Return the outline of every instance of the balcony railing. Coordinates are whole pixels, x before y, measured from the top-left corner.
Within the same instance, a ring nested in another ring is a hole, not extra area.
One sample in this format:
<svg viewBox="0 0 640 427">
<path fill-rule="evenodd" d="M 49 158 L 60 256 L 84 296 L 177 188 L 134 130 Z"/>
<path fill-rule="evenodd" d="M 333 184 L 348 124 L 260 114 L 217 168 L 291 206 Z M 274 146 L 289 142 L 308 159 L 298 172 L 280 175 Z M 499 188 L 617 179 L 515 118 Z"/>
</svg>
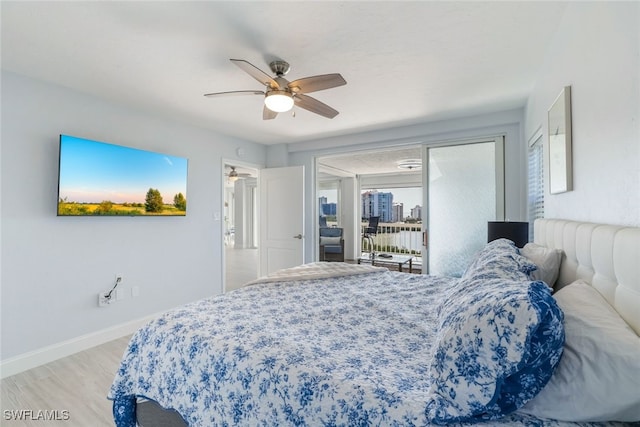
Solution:
<svg viewBox="0 0 640 427">
<path fill-rule="evenodd" d="M 421 224 L 397 223 L 382 223 L 378 225 L 377 233 L 371 236 L 373 243 L 373 251 L 377 253 L 381 252 L 393 254 L 412 254 L 417 256 L 421 255 L 422 241 Z M 362 239 L 362 252 L 371 252 L 369 239 Z M 361 234 L 366 227 L 368 223 L 362 223 Z"/>
<path fill-rule="evenodd" d="M 421 253 L 422 247 L 422 237 L 421 224 L 417 223 L 380 223 L 376 234 L 371 236 L 373 243 L 373 249 L 375 253 L 402 254 L 410 254 L 415 256 L 413 262 L 414 270 L 420 271 L 422 263 Z M 361 251 L 361 255 L 369 254 L 371 250 L 369 239 L 362 239 L 362 234 L 368 223 L 364 222 L 361 224 L 360 239 L 362 243 Z M 327 224 L 328 228 L 337 226 L 337 222 L 328 219 Z"/>
</svg>

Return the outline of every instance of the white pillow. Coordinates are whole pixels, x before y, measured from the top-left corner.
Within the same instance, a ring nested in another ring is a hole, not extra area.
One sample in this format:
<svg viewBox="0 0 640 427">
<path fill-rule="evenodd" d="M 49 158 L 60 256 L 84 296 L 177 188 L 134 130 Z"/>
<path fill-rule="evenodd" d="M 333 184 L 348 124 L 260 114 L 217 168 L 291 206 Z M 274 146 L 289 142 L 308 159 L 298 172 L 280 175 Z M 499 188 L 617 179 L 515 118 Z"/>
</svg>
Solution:
<svg viewBox="0 0 640 427">
<path fill-rule="evenodd" d="M 553 288 L 558 276 L 563 253 L 563 250 L 548 248 L 532 243 L 527 243 L 520 251 L 522 255 L 526 257 L 538 267 L 537 270 L 533 271 L 531 274 L 532 279 L 544 281 L 549 287 Z"/>
<path fill-rule="evenodd" d="M 565 315 L 565 349 L 559 364 L 550 381 L 535 398 L 526 404 L 520 411 L 540 417 L 566 421 L 640 421 L 640 338 L 594 288 L 579 280 L 556 292 L 554 296 Z"/>
<path fill-rule="evenodd" d="M 330 245 L 340 245 L 340 243 L 341 237 L 339 236 L 334 237 L 326 236 L 320 236 L 320 244 L 321 246 Z"/>
</svg>

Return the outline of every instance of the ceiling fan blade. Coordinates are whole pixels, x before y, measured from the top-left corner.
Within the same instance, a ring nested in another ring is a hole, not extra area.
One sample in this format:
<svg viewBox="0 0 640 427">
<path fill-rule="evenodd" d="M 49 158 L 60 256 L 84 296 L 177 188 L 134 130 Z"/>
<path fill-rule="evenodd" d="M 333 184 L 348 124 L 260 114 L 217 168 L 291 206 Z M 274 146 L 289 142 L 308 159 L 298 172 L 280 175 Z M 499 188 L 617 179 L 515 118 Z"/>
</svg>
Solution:
<svg viewBox="0 0 640 427">
<path fill-rule="evenodd" d="M 309 77 L 296 80 L 289 83 L 288 86 L 294 93 L 309 93 L 327 89 L 344 85 L 346 85 L 346 82 L 342 76 L 338 73 L 334 73 L 332 74 L 328 74 Z"/>
<path fill-rule="evenodd" d="M 295 94 L 294 99 L 295 104 L 299 107 L 331 119 L 340 113 L 338 111 L 312 97 L 301 94 Z"/>
<path fill-rule="evenodd" d="M 244 90 L 242 91 L 233 91 L 221 92 L 204 94 L 205 97 L 223 96 L 236 95 L 265 95 L 265 92 L 261 91 L 253 90 Z"/>
<path fill-rule="evenodd" d="M 263 108 L 263 120 L 268 120 L 275 119 L 278 113 L 273 111 L 266 107 L 266 104 Z"/>
<path fill-rule="evenodd" d="M 278 83 L 270 76 L 252 64 L 244 60 L 236 59 L 230 59 L 233 63 L 265 86 L 269 86 L 273 89 L 279 89 Z"/>
</svg>

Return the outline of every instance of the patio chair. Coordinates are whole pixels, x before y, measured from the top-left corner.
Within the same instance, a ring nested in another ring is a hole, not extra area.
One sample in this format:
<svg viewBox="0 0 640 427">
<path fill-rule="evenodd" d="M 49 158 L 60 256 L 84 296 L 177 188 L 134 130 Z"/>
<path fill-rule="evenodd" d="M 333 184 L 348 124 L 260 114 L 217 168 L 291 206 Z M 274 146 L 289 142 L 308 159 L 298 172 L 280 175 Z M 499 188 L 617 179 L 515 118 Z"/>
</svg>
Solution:
<svg viewBox="0 0 640 427">
<path fill-rule="evenodd" d="M 371 257 L 373 258 L 375 254 L 374 241 L 374 236 L 377 235 L 378 230 L 378 226 L 380 218 L 379 216 L 369 216 L 369 222 L 367 226 L 363 228 L 362 237 L 362 241 L 367 240 L 369 244 L 369 252 Z"/>
<path fill-rule="evenodd" d="M 319 257 L 320 261 L 329 261 L 344 262 L 344 249 L 343 228 L 333 227 L 327 228 L 320 228 L 319 233 L 320 238 L 319 249 Z"/>
</svg>

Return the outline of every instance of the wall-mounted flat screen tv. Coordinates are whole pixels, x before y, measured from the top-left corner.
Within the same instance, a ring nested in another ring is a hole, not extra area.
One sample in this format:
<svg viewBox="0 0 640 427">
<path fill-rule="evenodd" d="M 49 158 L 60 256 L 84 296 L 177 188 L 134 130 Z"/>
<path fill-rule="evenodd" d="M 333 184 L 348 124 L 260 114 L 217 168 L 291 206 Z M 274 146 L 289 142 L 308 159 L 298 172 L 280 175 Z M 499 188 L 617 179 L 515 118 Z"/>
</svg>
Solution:
<svg viewBox="0 0 640 427">
<path fill-rule="evenodd" d="M 64 135 L 60 135 L 60 147 L 57 216 L 186 216 L 187 200 L 187 159 L 179 157 Z"/>
</svg>

